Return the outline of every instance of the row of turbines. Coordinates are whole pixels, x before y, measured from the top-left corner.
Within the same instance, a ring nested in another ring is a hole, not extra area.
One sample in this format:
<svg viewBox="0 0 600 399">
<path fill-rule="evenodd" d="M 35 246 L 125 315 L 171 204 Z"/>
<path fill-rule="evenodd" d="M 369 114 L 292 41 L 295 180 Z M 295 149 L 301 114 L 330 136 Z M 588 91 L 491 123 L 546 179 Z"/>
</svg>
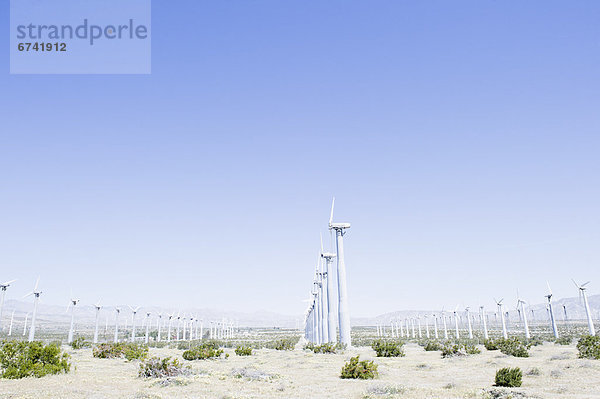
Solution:
<svg viewBox="0 0 600 399">
<path fill-rule="evenodd" d="M 460 339 L 460 330 L 464 329 L 465 319 L 468 338 L 473 340 L 473 326 L 477 320 L 482 333 L 485 339 L 489 339 L 489 318 L 490 314 L 485 312 L 484 306 L 479 306 L 478 319 L 470 311 L 470 307 L 465 308 L 464 313 L 460 313 L 457 306 L 450 315 L 446 315 L 443 309 L 440 314 L 425 315 L 390 321 L 389 335 L 393 337 L 422 338 L 441 338 L 441 331 L 445 340 L 449 338 L 448 322 L 453 323 L 454 338 Z M 508 339 L 508 319 L 509 313 L 504 308 L 503 299 L 498 300 L 493 299 L 497 306 L 497 312 L 493 313 L 497 327 L 501 328 L 503 337 Z M 595 329 L 586 293 L 586 286 L 590 281 L 580 285 L 573 280 L 585 309 L 589 335 L 595 335 Z M 517 301 L 516 308 L 523 333 L 527 339 L 531 338 L 529 322 L 525 306 L 527 303 L 517 293 Z M 548 282 L 548 292 L 545 296 L 547 303 L 548 322 L 555 338 L 559 338 L 559 332 L 552 300 L 553 294 Z M 376 325 L 377 336 L 385 336 L 385 331 L 383 325 Z M 563 305 L 565 323 L 568 319 L 565 306 Z M 430 317 L 433 323 L 433 332 L 430 334 Z M 424 320 L 424 333 L 421 321 Z M 498 315 L 501 316 L 498 322 Z"/>
<path fill-rule="evenodd" d="M 180 312 L 163 314 L 157 311 L 155 321 L 151 321 L 152 312 L 146 310 L 141 328 L 145 328 L 145 335 L 136 336 L 137 316 L 140 311 L 140 307 L 128 306 L 131 312 L 132 327 L 129 339 L 134 342 L 142 337 L 147 344 L 150 339 L 150 329 L 155 322 L 157 330 L 156 341 L 187 340 L 195 340 L 204 338 L 204 327 L 203 320 L 191 315 L 186 316 Z M 220 321 L 209 321 L 208 339 L 232 339 L 235 332 L 239 331 L 239 327 L 233 321 L 229 321 L 224 318 Z M 29 329 L 28 341 L 34 341 L 36 332 L 36 319 L 39 300 L 42 292 L 39 288 L 39 276 L 32 291 L 22 298 L 33 296 L 33 309 Z M 73 342 L 75 329 L 75 309 L 80 305 L 80 300 L 74 297 L 72 293 L 66 311 L 70 313 L 70 324 L 67 339 L 68 344 Z M 0 332 L 3 328 L 2 324 L 4 304 L 7 289 L 17 280 L 10 280 L 0 284 Z M 103 308 L 99 301 L 92 306 L 95 310 L 95 324 L 93 338 L 93 343 L 99 343 L 99 325 L 101 312 Z M 114 307 L 114 343 L 119 342 L 119 325 L 122 307 Z M 13 335 L 14 309 L 10 319 L 8 336 Z M 28 314 L 26 314 L 22 335 L 26 335 Z M 105 336 L 108 329 L 108 317 L 106 317 Z M 127 319 L 126 317 L 124 330 L 127 330 Z M 166 333 L 166 337 L 163 337 L 162 333 Z"/>
<path fill-rule="evenodd" d="M 305 313 L 304 322 L 304 336 L 307 341 L 318 344 L 339 342 L 347 347 L 351 347 L 350 321 L 346 280 L 346 271 L 344 257 L 344 237 L 346 230 L 351 227 L 350 223 L 337 223 L 333 221 L 335 198 L 333 198 L 328 226 L 330 233 L 335 235 L 335 252 L 325 252 L 322 237 L 315 275 L 310 293 L 309 305 Z M 337 298 L 335 298 L 336 291 L 334 287 L 334 281 L 337 281 Z M 336 262 L 336 268 L 333 267 L 334 258 Z M 336 321 L 336 308 L 337 310 L 337 324 Z M 337 333 L 339 329 L 339 340 Z"/>
</svg>

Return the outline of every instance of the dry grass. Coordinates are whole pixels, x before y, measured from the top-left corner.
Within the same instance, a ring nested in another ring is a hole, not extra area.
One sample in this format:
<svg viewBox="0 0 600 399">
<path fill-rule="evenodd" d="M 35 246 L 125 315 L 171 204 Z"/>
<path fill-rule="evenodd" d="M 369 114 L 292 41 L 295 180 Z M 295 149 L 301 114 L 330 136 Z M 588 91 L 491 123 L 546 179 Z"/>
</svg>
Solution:
<svg viewBox="0 0 600 399">
<path fill-rule="evenodd" d="M 415 344 L 407 344 L 405 358 L 377 358 L 370 348 L 351 349 L 341 354 L 316 354 L 298 350 L 293 351 L 255 350 L 253 356 L 234 356 L 232 348 L 225 351 L 231 355 L 226 359 L 184 362 L 193 366 L 191 375 L 166 381 L 137 378 L 138 362 L 128 362 L 122 359 L 97 359 L 92 357 L 90 349 L 71 351 L 74 370 L 66 375 L 49 376 L 40 379 L 0 380 L 0 399 L 39 398 L 99 399 L 104 398 L 218 398 L 422 398 L 500 398 L 506 391 L 492 387 L 496 370 L 503 367 L 519 367 L 523 370 L 539 369 L 540 376 L 523 376 L 523 387 L 511 390 L 513 397 L 558 398 L 600 398 L 600 362 L 577 359 L 575 347 L 547 344 L 532 348 L 531 358 L 498 357 L 496 352 L 482 350 L 482 354 L 457 358 L 442 359 L 439 352 L 426 352 Z M 360 354 L 361 359 L 374 360 L 379 365 L 380 377 L 373 381 L 342 380 L 338 377 L 342 366 L 352 355 Z M 164 349 L 150 349 L 150 356 L 181 358 L 182 350 Z"/>
</svg>

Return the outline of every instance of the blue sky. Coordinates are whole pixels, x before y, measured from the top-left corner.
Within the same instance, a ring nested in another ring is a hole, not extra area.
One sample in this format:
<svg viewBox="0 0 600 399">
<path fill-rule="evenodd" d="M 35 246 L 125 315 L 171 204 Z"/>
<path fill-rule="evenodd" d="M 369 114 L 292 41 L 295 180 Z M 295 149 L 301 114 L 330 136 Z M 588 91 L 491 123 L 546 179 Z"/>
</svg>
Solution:
<svg viewBox="0 0 600 399">
<path fill-rule="evenodd" d="M 0 280 L 19 278 L 13 296 L 25 294 L 39 274 L 47 303 L 66 304 L 71 285 L 87 304 L 101 297 L 108 303 L 211 307 L 247 311 L 263 309 L 292 314 L 303 312 L 318 251 L 319 231 L 325 232 L 331 197 L 336 195 L 336 220 L 353 222 L 345 240 L 351 315 L 373 315 L 398 309 L 453 308 L 456 304 L 492 306 L 492 297 L 516 298 L 516 288 L 530 302 L 542 301 L 547 278 L 558 296 L 578 295 L 569 278 L 591 280 L 589 293 L 600 292 L 599 206 L 600 88 L 600 4 L 590 1 L 451 1 L 292 1 L 185 1 L 153 3 L 151 76 L 9 76 L 8 39 L 0 42 Z M 1 7 L 0 30 L 8 32 L 8 4 Z"/>
</svg>

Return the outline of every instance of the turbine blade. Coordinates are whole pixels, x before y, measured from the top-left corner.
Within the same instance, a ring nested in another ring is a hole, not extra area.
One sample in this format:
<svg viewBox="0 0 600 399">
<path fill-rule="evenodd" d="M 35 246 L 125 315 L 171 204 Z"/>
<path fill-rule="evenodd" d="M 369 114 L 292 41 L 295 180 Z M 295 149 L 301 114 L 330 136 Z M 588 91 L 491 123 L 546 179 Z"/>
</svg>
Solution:
<svg viewBox="0 0 600 399">
<path fill-rule="evenodd" d="M 34 288 L 34 292 L 37 291 L 39 283 L 40 277 L 39 275 L 38 277 L 35 284 Z"/>
<path fill-rule="evenodd" d="M 581 287 L 585 287 L 586 285 L 590 283 L 590 281 L 589 281 L 585 282 L 585 283 L 581 285 Z"/>
<path fill-rule="evenodd" d="M 581 288 L 576 282 L 574 279 L 571 279 L 577 288 Z"/>
<path fill-rule="evenodd" d="M 31 292 L 27 294 L 22 297 L 23 298 L 25 298 L 34 294 L 34 292 Z"/>
<path fill-rule="evenodd" d="M 552 296 L 552 291 L 551 289 L 548 281 L 546 281 L 550 296 L 551 294 Z"/>
<path fill-rule="evenodd" d="M 0 285 L 7 286 L 16 281 L 18 280 L 16 279 L 12 279 L 14 280 L 7 281 L 3 283 L 0 284 Z"/>
<path fill-rule="evenodd" d="M 334 205 L 335 201 L 335 197 L 333 197 L 331 209 L 329 223 L 329 225 L 331 225 L 333 221 Z"/>
<path fill-rule="evenodd" d="M 323 243 L 322 234 L 320 231 L 320 242 L 321 254 L 322 254 L 324 250 L 323 249 Z"/>
</svg>

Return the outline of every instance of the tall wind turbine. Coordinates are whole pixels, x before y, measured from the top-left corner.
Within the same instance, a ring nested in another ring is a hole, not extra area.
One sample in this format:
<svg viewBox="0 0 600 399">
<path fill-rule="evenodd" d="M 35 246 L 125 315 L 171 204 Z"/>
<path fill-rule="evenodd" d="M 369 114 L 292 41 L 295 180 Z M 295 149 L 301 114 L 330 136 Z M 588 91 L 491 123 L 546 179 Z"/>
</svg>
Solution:
<svg viewBox="0 0 600 399">
<path fill-rule="evenodd" d="M 524 328 L 525 334 L 526 339 L 530 339 L 530 333 L 527 318 L 526 312 L 524 306 L 526 302 L 522 299 L 520 297 L 517 290 L 517 308 L 521 307 L 520 308 L 523 321 Z"/>
<path fill-rule="evenodd" d="M 434 314 L 431 316 L 433 317 L 434 329 L 434 335 L 436 340 L 439 339 L 438 329 L 437 322 L 437 316 L 438 315 Z"/>
<path fill-rule="evenodd" d="M 39 276 L 35 284 L 33 291 L 24 296 L 23 298 L 33 295 L 34 297 L 34 305 L 29 333 L 28 341 L 30 342 L 34 341 L 35 337 L 35 324 L 38 304 L 41 291 L 38 290 L 39 280 Z"/>
<path fill-rule="evenodd" d="M 12 334 L 12 329 L 13 325 L 14 317 L 15 310 L 13 309 L 11 316 L 10 324 L 9 327 L 8 336 L 11 336 Z"/>
<path fill-rule="evenodd" d="M 447 322 L 446 319 L 444 311 L 444 310 L 442 307 L 441 315 L 443 323 L 444 331 L 444 339 L 447 340 L 448 340 Z"/>
<path fill-rule="evenodd" d="M 118 341 L 118 331 L 119 333 L 118 327 L 119 317 L 121 309 L 122 308 L 116 307 L 115 310 L 115 325 L 114 338 L 114 342 L 117 343 Z"/>
<path fill-rule="evenodd" d="M 548 293 L 546 296 L 548 303 L 548 310 L 550 318 L 553 333 L 556 339 L 558 339 L 559 335 L 553 310 L 552 303 L 552 297 L 553 295 L 550 287 L 548 282 L 547 281 Z"/>
<path fill-rule="evenodd" d="M 327 318 L 328 342 L 335 342 L 337 337 L 336 328 L 335 310 L 333 305 L 334 303 L 333 297 L 334 291 L 334 279 L 333 260 L 336 256 L 336 254 L 329 252 L 323 252 L 322 234 L 321 237 L 321 256 L 325 261 L 326 271 L 325 269 L 326 279 L 326 300 L 328 305 L 327 308 Z"/>
<path fill-rule="evenodd" d="M 457 312 L 458 306 L 458 304 L 453 312 L 455 323 L 455 331 L 456 339 L 460 339 L 459 334 L 458 315 Z"/>
<path fill-rule="evenodd" d="M 71 290 L 71 298 L 67 307 L 67 312 L 71 309 L 71 315 L 70 328 L 68 334 L 68 338 L 67 343 L 70 343 L 69 344 L 73 342 L 74 328 L 74 312 L 75 308 L 79 302 L 79 299 L 74 298 Z"/>
<path fill-rule="evenodd" d="M 161 329 L 162 313 L 160 312 L 158 313 L 157 326 L 158 330 L 157 337 L 157 342 L 160 342 L 161 340 Z"/>
<path fill-rule="evenodd" d="M 351 223 L 333 223 L 333 217 L 335 197 L 333 198 L 329 222 L 329 230 L 335 230 L 336 238 L 337 266 L 337 270 L 339 305 L 338 306 L 339 321 L 340 341 L 349 348 L 351 347 L 351 332 L 346 281 L 346 269 L 344 259 L 344 250 L 343 237 L 345 233 L 345 230 L 351 227 Z"/>
<path fill-rule="evenodd" d="M 3 307 L 5 299 L 5 296 L 7 288 L 11 285 L 11 283 L 15 282 L 17 280 L 12 280 L 1 283 L 0 284 L 0 289 L 1 293 L 0 298 L 0 331 L 2 331 L 2 323 Z"/>
<path fill-rule="evenodd" d="M 151 312 L 147 312 L 146 314 L 145 325 L 146 323 L 145 340 L 145 344 L 148 344 L 149 340 L 149 336 L 150 318 Z"/>
<path fill-rule="evenodd" d="M 507 333 L 505 315 L 503 311 L 503 307 L 502 303 L 503 299 L 497 301 L 494 299 L 498 307 L 498 312 L 500 313 L 501 317 L 503 336 L 503 338 L 505 339 L 509 338 Z"/>
<path fill-rule="evenodd" d="M 575 280 L 572 280 L 576 286 L 579 290 L 579 294 L 583 301 L 586 312 L 589 331 L 589 335 L 595 336 L 595 330 L 587 298 L 586 293 L 586 287 L 585 287 L 590 281 L 580 285 L 575 282 Z"/>
<path fill-rule="evenodd" d="M 480 306 L 480 310 L 482 321 L 483 330 L 484 334 L 484 339 L 489 339 L 489 335 L 488 332 L 486 319 L 485 315 L 484 306 Z"/>
<path fill-rule="evenodd" d="M 172 319 L 174 315 L 174 312 L 170 314 L 168 314 L 168 329 L 167 342 L 170 342 L 171 340 L 171 335 Z"/>
<path fill-rule="evenodd" d="M 100 302 L 100 300 L 98 300 L 96 304 L 93 305 L 96 310 L 95 323 L 95 328 L 93 340 L 93 343 L 98 343 L 98 337 L 99 319 L 99 315 L 101 307 Z"/>
<path fill-rule="evenodd" d="M 468 324 L 468 327 L 469 339 L 473 339 L 472 325 L 469 310 L 471 309 L 468 307 L 467 306 L 465 310 L 466 312 L 466 316 Z"/>
<path fill-rule="evenodd" d="M 132 312 L 132 327 L 131 342 L 135 342 L 136 336 L 136 315 L 140 307 L 138 307 L 134 308 L 128 305 L 128 306 Z"/>
</svg>

